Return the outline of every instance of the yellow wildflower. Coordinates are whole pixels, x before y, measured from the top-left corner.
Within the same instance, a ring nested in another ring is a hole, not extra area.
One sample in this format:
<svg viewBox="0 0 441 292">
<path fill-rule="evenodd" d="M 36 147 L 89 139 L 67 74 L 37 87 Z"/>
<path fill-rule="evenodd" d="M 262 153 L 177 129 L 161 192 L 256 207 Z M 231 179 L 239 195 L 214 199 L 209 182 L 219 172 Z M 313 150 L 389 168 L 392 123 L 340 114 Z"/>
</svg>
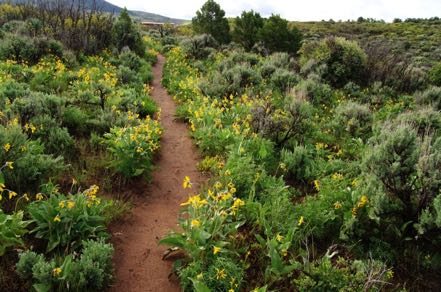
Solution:
<svg viewBox="0 0 441 292">
<path fill-rule="evenodd" d="M 338 173 L 334 173 L 332 176 L 332 179 L 335 180 L 342 180 L 344 178 L 342 174 Z"/>
<path fill-rule="evenodd" d="M 59 205 L 59 207 L 63 209 L 65 206 L 65 201 L 60 201 L 58 205 Z"/>
<path fill-rule="evenodd" d="M 390 269 L 386 272 L 386 276 L 388 279 L 392 279 L 394 275 L 394 273 L 392 269 Z"/>
<path fill-rule="evenodd" d="M 278 233 L 276 236 L 276 240 L 279 242 L 282 242 L 284 238 L 283 236 Z"/>
<path fill-rule="evenodd" d="M 23 196 L 23 197 L 26 201 L 30 201 L 29 197 L 27 193 L 26 192 Z"/>
<path fill-rule="evenodd" d="M 222 182 L 221 184 L 218 180 L 214 185 L 215 188 L 218 189 L 222 188 Z"/>
<path fill-rule="evenodd" d="M 215 255 L 221 251 L 221 248 L 219 247 L 214 246 L 213 249 L 213 254 Z"/>
<path fill-rule="evenodd" d="M 335 209 L 339 209 L 342 208 L 342 204 L 338 201 L 334 203 L 334 207 Z"/>
<path fill-rule="evenodd" d="M 4 148 L 5 152 L 8 152 L 9 151 L 11 147 L 10 143 L 7 143 L 3 145 L 3 150 Z"/>
<path fill-rule="evenodd" d="M 245 202 L 242 200 L 238 198 L 236 200 L 235 198 L 232 208 L 233 210 L 237 210 L 240 207 L 245 205 Z"/>
<path fill-rule="evenodd" d="M 199 227 L 201 223 L 200 222 L 199 220 L 195 219 L 194 218 L 191 222 L 191 227 Z"/>
<path fill-rule="evenodd" d="M 59 215 L 56 215 L 53 220 L 55 222 L 61 222 L 61 219 Z"/>
<path fill-rule="evenodd" d="M 314 180 L 314 188 L 318 191 L 320 191 L 320 184 L 319 180 Z"/>
<path fill-rule="evenodd" d="M 357 207 L 353 207 L 351 211 L 353 217 L 355 217 L 357 214 Z"/>
<path fill-rule="evenodd" d="M 279 164 L 279 168 L 283 171 L 286 171 L 287 169 L 287 168 L 286 164 L 282 162 L 282 163 Z"/>
<path fill-rule="evenodd" d="M 13 166 L 13 162 L 9 161 L 8 160 L 5 164 L 5 166 L 12 170 L 14 167 Z"/>
<path fill-rule="evenodd" d="M 305 217 L 301 216 L 298 221 L 298 226 L 302 226 L 300 225 L 304 224 L 304 218 Z"/>
<path fill-rule="evenodd" d="M 41 200 L 44 198 L 42 194 L 41 193 L 37 193 L 39 194 L 36 194 L 36 200 L 40 201 Z"/>
<path fill-rule="evenodd" d="M 187 202 L 181 204 L 181 206 L 191 205 L 195 208 L 199 208 L 203 206 L 208 204 L 207 200 L 203 199 L 200 198 L 200 195 L 196 195 L 188 198 Z"/>
<path fill-rule="evenodd" d="M 189 176 L 185 176 L 184 180 L 183 181 L 182 186 L 184 189 L 191 188 L 192 188 L 192 184 L 190 180 L 190 177 Z"/>
<path fill-rule="evenodd" d="M 73 201 L 68 201 L 67 206 L 68 209 L 71 209 L 75 207 L 75 202 Z"/>
<path fill-rule="evenodd" d="M 2 193 L 6 187 L 5 184 L 1 183 L 0 184 L 0 193 Z"/>
<path fill-rule="evenodd" d="M 196 278 L 199 280 L 203 279 L 203 273 L 201 273 L 197 275 Z"/>
<path fill-rule="evenodd" d="M 216 268 L 217 273 L 216 274 L 216 279 L 218 280 L 226 278 L 226 276 L 225 269 L 218 269 Z"/>
<path fill-rule="evenodd" d="M 17 193 L 13 191 L 9 191 L 9 199 L 11 199 L 16 196 L 17 196 Z"/>
<path fill-rule="evenodd" d="M 360 200 L 357 205 L 358 208 L 362 208 L 363 207 L 368 203 L 368 199 L 366 195 L 363 195 L 360 199 Z"/>
<path fill-rule="evenodd" d="M 60 267 L 56 267 L 58 268 L 55 268 L 52 270 L 54 277 L 57 277 L 61 274 L 62 270 Z"/>
</svg>

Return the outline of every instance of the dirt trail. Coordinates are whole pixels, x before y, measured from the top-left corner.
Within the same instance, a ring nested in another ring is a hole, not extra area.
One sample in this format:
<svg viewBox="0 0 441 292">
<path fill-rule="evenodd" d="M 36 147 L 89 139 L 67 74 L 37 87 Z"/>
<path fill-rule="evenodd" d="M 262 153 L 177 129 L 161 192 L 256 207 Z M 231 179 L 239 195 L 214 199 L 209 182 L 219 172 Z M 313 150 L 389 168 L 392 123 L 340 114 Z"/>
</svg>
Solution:
<svg viewBox="0 0 441 292">
<path fill-rule="evenodd" d="M 198 158 L 197 152 L 189 137 L 186 125 L 175 120 L 175 104 L 161 84 L 162 73 L 165 60 L 163 56 L 159 56 L 158 61 L 153 70 L 154 76 L 152 96 L 162 110 L 161 121 L 164 131 L 159 159 L 156 162 L 156 168 L 151 185 L 145 190 L 138 190 L 139 194 L 134 200 L 134 207 L 131 214 L 125 219 L 111 227 L 115 249 L 114 263 L 116 280 L 110 291 L 126 292 L 139 291 L 180 291 L 177 280 L 170 280 L 168 276 L 171 272 L 172 262 L 162 261 L 162 256 L 167 247 L 157 245 L 159 239 L 171 229 L 177 227 L 177 219 L 181 203 L 187 200 L 189 191 L 182 189 L 181 185 L 184 177 L 188 174 L 194 184 L 193 192 L 203 180 L 202 176 L 196 169 Z"/>
</svg>

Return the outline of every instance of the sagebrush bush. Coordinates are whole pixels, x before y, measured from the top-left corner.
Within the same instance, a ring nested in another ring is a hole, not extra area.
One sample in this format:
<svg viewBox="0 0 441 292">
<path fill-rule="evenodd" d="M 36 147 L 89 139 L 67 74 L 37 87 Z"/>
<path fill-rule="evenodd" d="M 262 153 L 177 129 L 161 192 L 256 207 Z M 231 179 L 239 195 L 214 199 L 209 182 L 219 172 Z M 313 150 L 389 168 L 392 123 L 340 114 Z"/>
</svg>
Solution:
<svg viewBox="0 0 441 292">
<path fill-rule="evenodd" d="M 90 240 L 86 240 L 80 243 L 83 247 L 80 255 L 72 255 L 47 261 L 43 255 L 30 251 L 22 252 L 16 266 L 17 272 L 21 278 L 32 284 L 36 290 L 51 291 L 63 291 L 67 290 L 76 291 L 100 291 L 106 288 L 112 278 L 112 265 L 113 247 L 102 240 L 96 241 Z"/>
<path fill-rule="evenodd" d="M 205 34 L 199 35 L 189 38 L 184 39 L 179 43 L 185 53 L 189 56 L 195 59 L 202 59 L 207 57 L 218 45 L 217 41 L 210 35 Z"/>
<path fill-rule="evenodd" d="M 323 78 L 332 84 L 333 86 L 340 87 L 344 86 L 347 82 L 352 81 L 358 83 L 362 83 L 365 72 L 367 55 L 365 53 L 356 42 L 347 40 L 343 38 L 327 38 L 323 40 L 314 42 L 305 42 L 300 49 L 300 62 L 302 66 L 312 59 L 314 59 L 320 63 L 326 65 L 325 69 L 323 73 Z"/>
<path fill-rule="evenodd" d="M 0 126 L 0 144 L 4 148 L 0 153 L 0 162 L 2 166 L 8 161 L 13 162 L 14 168 L 4 173 L 5 184 L 10 188 L 18 192 L 37 192 L 40 185 L 47 181 L 53 176 L 57 174 L 66 167 L 61 157 L 55 157 L 51 155 L 44 154 L 44 147 L 40 141 L 30 141 L 19 125 Z M 3 151 L 8 144 L 8 151 Z"/>
<path fill-rule="evenodd" d="M 434 244 L 439 244 L 439 239 L 431 237 L 432 232 L 439 231 L 439 226 L 433 223 L 436 217 L 427 216 L 433 209 L 435 201 L 441 189 L 441 178 L 439 170 L 441 166 L 441 138 L 434 139 L 430 136 L 418 137 L 417 130 L 407 124 L 392 124 L 383 126 L 382 130 L 372 138 L 372 149 L 365 154 L 363 161 L 364 174 L 366 178 L 366 187 L 364 191 L 370 195 L 371 208 L 369 216 L 377 223 L 385 235 L 382 240 L 394 246 L 405 238 L 410 238 L 402 248 L 411 254 L 416 244 L 422 247 L 421 253 L 415 253 L 408 260 L 399 258 L 401 253 L 394 251 L 395 256 L 394 260 L 399 260 L 408 265 L 414 260 L 423 257 L 425 247 Z M 420 226 L 432 226 L 426 230 Z M 392 232 L 401 228 L 399 232 Z"/>
<path fill-rule="evenodd" d="M 276 69 L 273 73 L 270 80 L 272 85 L 277 89 L 283 92 L 295 86 L 299 81 L 299 76 L 296 74 L 288 70 L 284 69 Z"/>
<path fill-rule="evenodd" d="M 417 131 L 419 136 L 422 137 L 425 135 L 430 134 L 434 136 L 434 138 L 438 137 L 441 133 L 440 134 L 441 126 L 441 112 L 436 110 L 432 107 L 428 106 L 426 106 L 410 111 L 408 111 L 398 115 L 396 119 L 398 123 L 403 122 L 412 125 Z"/>
<path fill-rule="evenodd" d="M 298 98 L 299 99 L 308 101 L 314 105 L 325 104 L 329 104 L 333 96 L 333 92 L 330 86 L 321 82 L 314 78 L 309 78 L 307 79 L 303 79 L 291 90 L 290 94 Z"/>
<path fill-rule="evenodd" d="M 441 86 L 441 63 L 437 63 L 431 68 L 428 74 L 429 75 L 429 79 L 432 84 L 436 86 Z"/>
<path fill-rule="evenodd" d="M 287 178 L 294 180 L 298 184 L 303 184 L 307 183 L 316 177 L 317 171 L 317 164 L 315 161 L 314 152 L 306 147 L 302 146 L 297 146 L 291 151 L 286 149 L 282 149 L 281 154 L 281 160 L 284 165 L 283 168 L 285 168 L 287 173 Z"/>
<path fill-rule="evenodd" d="M 417 92 L 415 95 L 416 102 L 420 104 L 427 105 L 432 105 L 435 109 L 440 110 L 441 110 L 441 87 L 432 86 L 427 89 L 426 90 L 421 92 Z"/>
<path fill-rule="evenodd" d="M 372 122 L 372 115 L 371 111 L 367 105 L 361 104 L 354 102 L 350 101 L 339 105 L 335 110 L 335 117 L 333 122 L 335 131 L 337 135 L 341 135 L 344 132 L 348 134 L 352 137 L 358 137 L 366 139 L 368 137 L 371 130 Z"/>
<path fill-rule="evenodd" d="M 66 102 L 62 97 L 56 95 L 52 95 L 41 93 L 35 92 L 31 92 L 30 94 L 22 98 L 15 99 L 10 109 L 19 116 L 22 123 L 29 122 L 31 118 L 46 115 L 58 119 L 60 118 L 63 108 Z"/>
<path fill-rule="evenodd" d="M 38 139 L 43 143 L 45 149 L 45 153 L 50 154 L 58 155 L 67 156 L 74 153 L 74 145 L 75 141 L 66 128 L 60 126 L 60 124 L 51 117 L 46 115 L 42 115 L 34 117 L 29 122 L 36 128 L 35 132 L 30 137 Z"/>
</svg>

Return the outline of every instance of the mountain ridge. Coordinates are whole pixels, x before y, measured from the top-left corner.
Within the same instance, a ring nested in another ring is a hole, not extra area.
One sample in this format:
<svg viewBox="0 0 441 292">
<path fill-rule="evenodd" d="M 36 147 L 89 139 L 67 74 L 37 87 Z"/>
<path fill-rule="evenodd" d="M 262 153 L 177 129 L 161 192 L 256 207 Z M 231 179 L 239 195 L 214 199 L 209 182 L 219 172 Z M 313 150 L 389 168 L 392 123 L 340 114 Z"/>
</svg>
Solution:
<svg viewBox="0 0 441 292">
<path fill-rule="evenodd" d="M 144 11 L 132 10 L 128 10 L 130 16 L 132 16 L 135 20 L 140 22 L 147 21 L 168 23 L 181 24 L 187 21 L 182 19 L 173 18 L 153 13 Z M 107 1 L 103 0 L 90 0 L 86 0 L 86 4 L 90 9 L 94 6 L 101 11 L 111 13 L 119 14 L 124 8 L 118 6 Z M 28 0 L 0 0 L 0 3 L 7 3 L 14 4 L 27 3 L 31 2 Z"/>
</svg>

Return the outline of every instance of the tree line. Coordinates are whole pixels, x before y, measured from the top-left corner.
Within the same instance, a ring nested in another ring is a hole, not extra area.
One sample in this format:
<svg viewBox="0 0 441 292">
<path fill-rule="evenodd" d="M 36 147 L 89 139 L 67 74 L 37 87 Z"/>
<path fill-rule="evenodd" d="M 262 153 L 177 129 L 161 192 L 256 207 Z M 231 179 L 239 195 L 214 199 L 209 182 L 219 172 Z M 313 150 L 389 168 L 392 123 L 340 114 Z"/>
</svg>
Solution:
<svg viewBox="0 0 441 292">
<path fill-rule="evenodd" d="M 279 16 L 274 14 L 265 19 L 258 12 L 252 11 L 243 11 L 242 14 L 234 19 L 231 24 L 225 16 L 225 11 L 213 0 L 209 0 L 196 12 L 196 16 L 192 20 L 192 26 L 195 33 L 202 34 L 210 34 L 221 44 L 227 44 L 233 41 L 241 45 L 248 51 L 255 49 L 263 52 L 267 54 L 278 51 L 296 54 L 300 47 L 302 36 L 299 30 L 295 27 L 290 25 L 288 21 Z"/>
</svg>

